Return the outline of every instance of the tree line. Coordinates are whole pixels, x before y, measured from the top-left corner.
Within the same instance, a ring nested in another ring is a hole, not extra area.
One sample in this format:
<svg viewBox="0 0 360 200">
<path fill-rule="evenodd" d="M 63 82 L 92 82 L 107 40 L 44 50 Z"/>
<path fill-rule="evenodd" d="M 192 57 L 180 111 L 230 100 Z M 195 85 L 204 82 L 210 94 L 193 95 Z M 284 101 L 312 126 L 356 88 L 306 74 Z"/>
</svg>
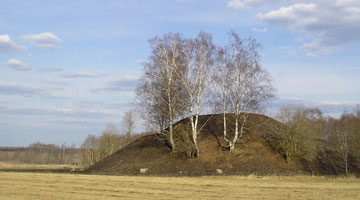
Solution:
<svg viewBox="0 0 360 200">
<path fill-rule="evenodd" d="M 80 147 L 82 155 L 82 163 L 85 167 L 93 164 L 98 161 L 110 155 L 119 149 L 127 144 L 130 138 L 130 135 L 119 135 L 114 125 L 109 124 L 103 131 L 101 136 L 98 137 L 94 135 L 88 135 L 88 136 Z"/>
<path fill-rule="evenodd" d="M 66 146 L 65 144 L 60 145 L 52 144 L 46 144 L 37 142 L 31 144 L 27 147 L 16 148 L 2 149 L 0 152 L 0 161 L 7 162 L 24 163 L 45 165 L 50 164 L 56 164 L 67 165 L 72 164 L 79 163 L 80 160 L 79 151 L 74 145 L 70 146 Z"/>
<path fill-rule="evenodd" d="M 282 123 L 274 124 L 269 124 L 274 133 L 269 136 L 276 140 L 274 147 L 284 156 L 286 161 L 290 162 L 293 158 L 300 155 L 305 157 L 308 160 L 313 161 L 317 159 L 321 162 L 329 166 L 322 167 L 332 167 L 334 172 L 342 171 L 348 176 L 350 164 L 354 164 L 360 167 L 360 108 L 358 105 L 353 112 L 343 112 L 339 118 L 335 118 L 330 116 L 324 116 L 320 109 L 316 108 L 308 108 L 301 106 L 288 106 L 281 108 L 275 118 Z M 328 153 L 336 153 L 329 157 Z"/>
<path fill-rule="evenodd" d="M 134 133 L 135 121 L 135 117 L 133 111 L 128 111 L 124 112 L 122 123 L 124 129 L 124 133 L 120 133 L 117 129 L 115 125 L 109 124 L 105 128 L 100 136 L 89 134 L 80 147 L 81 153 L 81 164 L 84 166 L 89 166 L 105 158 L 114 153 L 134 140 L 138 138 L 147 134 L 148 133 Z"/>
</svg>

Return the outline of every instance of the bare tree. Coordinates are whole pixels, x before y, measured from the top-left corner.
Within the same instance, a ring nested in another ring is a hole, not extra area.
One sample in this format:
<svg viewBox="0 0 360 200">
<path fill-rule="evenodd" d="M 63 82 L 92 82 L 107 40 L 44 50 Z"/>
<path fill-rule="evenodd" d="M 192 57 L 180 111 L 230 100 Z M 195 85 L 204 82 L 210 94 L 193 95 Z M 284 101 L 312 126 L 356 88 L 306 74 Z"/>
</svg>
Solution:
<svg viewBox="0 0 360 200">
<path fill-rule="evenodd" d="M 97 161 L 96 154 L 98 142 L 96 136 L 92 135 L 88 135 L 84 142 L 80 147 L 82 152 L 82 159 L 83 165 L 88 166 L 92 165 L 93 164 Z"/>
<path fill-rule="evenodd" d="M 296 115 L 296 107 L 282 107 L 276 117 L 280 122 L 279 124 L 275 124 L 275 127 L 271 127 L 274 131 L 277 142 L 276 147 L 278 151 L 282 154 L 284 158 L 287 162 L 291 161 L 293 157 L 299 154 L 303 150 L 302 137 L 300 133 L 299 135 L 298 129 L 299 125 L 299 121 L 296 121 L 294 116 Z"/>
<path fill-rule="evenodd" d="M 307 108 L 301 104 L 296 106 L 286 106 L 282 107 L 276 117 L 276 118 L 280 123 L 271 125 L 269 126 L 272 130 L 276 139 L 275 146 L 279 152 L 283 155 L 286 161 L 291 161 L 293 157 L 301 153 L 306 159 L 311 160 L 317 156 L 318 150 L 322 148 L 319 142 L 325 129 L 325 121 L 322 115 L 322 112 L 317 108 Z"/>
<path fill-rule="evenodd" d="M 190 157 L 199 156 L 198 138 L 199 128 L 198 124 L 199 118 L 199 114 L 201 113 L 202 103 L 202 99 L 208 88 L 209 84 L 209 79 L 211 75 L 213 69 L 215 65 L 215 54 L 216 46 L 212 42 L 212 36 L 209 34 L 204 32 L 200 32 L 196 39 L 189 39 L 185 41 L 184 50 L 184 54 L 185 70 L 181 71 L 177 71 L 178 78 L 181 78 L 183 84 L 182 84 L 186 91 L 188 96 L 187 103 L 187 108 L 192 130 L 192 140 L 196 151 L 190 154 Z"/>
<path fill-rule="evenodd" d="M 141 101 L 141 105 L 146 112 L 145 119 L 152 124 L 156 123 L 158 126 L 158 132 L 165 133 L 168 137 L 172 150 L 175 151 L 176 147 L 173 137 L 173 124 L 175 120 L 182 116 L 183 110 L 183 103 L 186 96 L 183 92 L 180 82 L 180 77 L 176 75 L 182 73 L 178 71 L 183 70 L 183 40 L 180 34 L 175 34 L 169 33 L 161 38 L 157 37 L 153 38 L 150 42 L 152 49 L 152 53 L 149 59 L 149 61 L 144 64 L 144 74 L 142 78 L 142 82 L 137 89 L 137 94 Z M 169 127 L 166 131 L 165 127 Z"/>
<path fill-rule="evenodd" d="M 334 141 L 337 148 L 341 155 L 343 162 L 346 176 L 349 172 L 349 157 L 351 150 L 351 142 L 353 138 L 352 119 L 355 117 L 351 114 L 349 114 L 343 113 L 339 120 L 333 120 L 330 126 L 330 130 L 332 133 L 333 141 Z"/>
<path fill-rule="evenodd" d="M 124 114 L 122 123 L 126 133 L 127 138 L 130 139 L 130 137 L 133 133 L 133 131 L 135 123 L 134 114 L 132 110 L 130 110 L 125 112 L 124 113 Z"/>
<path fill-rule="evenodd" d="M 141 81 L 136 90 L 137 96 L 138 102 L 139 100 L 138 106 L 140 118 L 141 116 L 145 122 L 145 125 L 152 131 L 159 133 L 164 133 L 165 128 L 168 124 L 168 119 L 166 110 L 160 108 L 164 108 L 165 104 L 162 99 L 165 97 L 161 97 L 160 91 L 156 91 L 156 88 L 152 87 L 150 82 L 143 77 Z"/>
<path fill-rule="evenodd" d="M 99 160 L 100 160 L 110 155 L 116 151 L 120 148 L 120 146 L 116 138 L 117 138 L 117 130 L 115 126 L 111 124 L 108 124 L 104 130 L 102 134 L 98 139 L 98 145 L 97 152 L 98 150 Z"/>
<path fill-rule="evenodd" d="M 352 121 L 353 133 L 352 148 L 352 152 L 355 156 L 360 164 L 360 107 L 358 104 L 355 110 L 355 114 Z"/>
<path fill-rule="evenodd" d="M 62 162 L 62 149 L 58 146 L 54 144 L 45 144 L 38 142 L 29 145 L 29 151 L 27 157 L 29 159 L 30 163 L 37 164 L 61 164 Z"/>
<path fill-rule="evenodd" d="M 220 95 L 223 106 L 224 122 L 224 139 L 228 144 L 230 153 L 232 153 L 239 138 L 243 135 L 246 122 L 250 113 L 260 111 L 261 105 L 273 96 L 273 90 L 269 73 L 262 68 L 259 62 L 260 57 L 257 50 L 261 45 L 253 39 L 242 39 L 234 32 L 229 32 L 230 44 L 223 49 L 225 50 L 218 52 L 221 54 L 219 59 L 222 63 L 218 65 L 218 69 L 214 79 L 215 79 L 217 84 L 222 90 Z M 233 113 L 234 132 L 231 139 L 226 129 L 226 113 L 229 111 Z"/>
</svg>

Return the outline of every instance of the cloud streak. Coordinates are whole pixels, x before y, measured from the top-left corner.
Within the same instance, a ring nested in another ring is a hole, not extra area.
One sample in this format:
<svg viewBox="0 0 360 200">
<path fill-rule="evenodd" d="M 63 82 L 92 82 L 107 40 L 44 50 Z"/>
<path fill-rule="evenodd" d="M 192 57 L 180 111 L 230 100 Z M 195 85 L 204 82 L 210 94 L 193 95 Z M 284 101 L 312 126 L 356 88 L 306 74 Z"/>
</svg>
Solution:
<svg viewBox="0 0 360 200">
<path fill-rule="evenodd" d="M 15 70 L 27 71 L 31 69 L 27 64 L 25 64 L 19 60 L 15 59 L 9 59 L 5 65 L 10 68 L 14 69 Z"/>
<path fill-rule="evenodd" d="M 45 33 L 34 34 L 30 34 L 21 36 L 22 40 L 28 42 L 33 45 L 39 48 L 58 48 L 61 46 L 57 45 L 62 42 L 62 40 L 54 34 L 50 32 L 43 32 Z"/>
<path fill-rule="evenodd" d="M 63 97 L 51 94 L 48 90 L 38 87 L 23 85 L 15 83 L 0 83 L 0 94 L 3 95 L 17 95 L 25 97 L 33 97 L 52 98 L 65 98 Z"/>
<path fill-rule="evenodd" d="M 76 79 L 79 78 L 97 78 L 104 77 L 105 75 L 104 73 L 100 73 L 84 72 L 66 72 L 61 75 L 61 77 L 68 78 Z"/>
<path fill-rule="evenodd" d="M 257 32 L 264 33 L 268 31 L 266 27 L 265 29 L 265 27 L 261 29 L 255 27 L 253 28 L 252 29 L 253 32 Z"/>
<path fill-rule="evenodd" d="M 40 73 L 44 73 L 59 72 L 64 71 L 64 69 L 62 68 L 55 67 L 53 68 L 38 68 L 36 71 Z"/>
<path fill-rule="evenodd" d="M 88 118 L 99 119 L 100 117 L 104 117 L 112 115 L 117 115 L 117 113 L 109 110 L 101 109 L 91 109 L 83 110 L 68 108 L 48 108 L 24 107 L 16 107 L 4 106 L 0 106 L 0 113 L 5 114 L 26 116 L 24 115 L 33 116 L 40 116 L 38 115 L 45 116 L 62 117 L 77 118 Z"/>
<path fill-rule="evenodd" d="M 135 91 L 136 88 L 138 83 L 138 79 L 136 78 L 125 78 L 123 79 L 111 82 L 104 87 L 92 90 L 92 92 L 96 93 L 101 92 L 131 92 Z"/>
<path fill-rule="evenodd" d="M 26 97 L 43 96 L 47 95 L 46 94 L 46 92 L 42 89 L 35 87 L 26 86 L 15 83 L 0 83 L 0 94 L 7 95 L 18 95 Z"/>
<path fill-rule="evenodd" d="M 114 119 L 121 119 L 123 112 L 128 106 L 124 105 L 121 107 L 114 105 L 106 104 L 102 104 L 96 107 L 87 105 L 80 104 L 84 106 L 70 107 L 44 107 L 46 108 L 40 107 L 28 106 L 26 107 L 18 106 L 0 105 L 0 116 L 6 116 L 6 119 L 19 119 L 26 120 L 22 125 L 26 124 L 33 125 L 34 123 L 41 124 L 41 126 L 52 126 L 56 124 L 61 125 L 74 125 L 79 126 L 82 130 L 85 126 L 83 125 L 99 127 L 104 127 L 108 123 L 114 122 Z M 16 124 L 15 120 L 7 123 L 10 124 Z"/>
</svg>

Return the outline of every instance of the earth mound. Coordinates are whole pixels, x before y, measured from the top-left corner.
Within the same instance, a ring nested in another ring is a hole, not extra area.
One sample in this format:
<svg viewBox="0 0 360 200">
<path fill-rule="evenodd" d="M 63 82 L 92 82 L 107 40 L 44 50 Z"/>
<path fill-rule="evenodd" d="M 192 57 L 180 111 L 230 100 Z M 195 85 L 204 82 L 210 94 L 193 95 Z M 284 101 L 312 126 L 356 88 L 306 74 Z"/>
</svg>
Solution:
<svg viewBox="0 0 360 200">
<path fill-rule="evenodd" d="M 230 154 L 223 137 L 223 115 L 218 114 L 216 115 L 205 115 L 199 116 L 199 125 L 203 126 L 199 135 L 198 143 L 200 152 L 199 157 L 193 158 L 188 158 L 184 145 L 189 138 L 186 134 L 190 133 L 191 127 L 188 119 L 183 119 L 174 125 L 174 133 L 177 144 L 177 151 L 172 153 L 165 136 L 157 134 L 152 134 L 141 137 L 108 157 L 85 169 L 84 173 L 95 174 L 118 175 L 145 175 L 168 176 L 192 176 L 213 175 L 220 174 L 216 169 L 221 169 L 223 175 L 246 175 L 250 174 L 263 175 L 285 175 L 308 174 L 330 174 L 341 173 L 341 166 L 336 165 L 328 166 L 324 156 L 332 163 L 339 160 L 331 150 L 322 151 L 312 160 L 308 160 L 302 155 L 293 158 L 291 162 L 286 162 L 283 156 L 275 146 L 270 136 L 274 134 L 268 125 L 279 123 L 278 121 L 263 115 L 255 114 L 250 114 L 245 127 L 245 132 L 236 145 L 234 153 Z M 232 132 L 231 123 L 228 124 L 229 132 Z M 145 173 L 140 173 L 140 169 L 147 169 Z M 360 170 L 354 167 L 353 171 Z"/>
</svg>

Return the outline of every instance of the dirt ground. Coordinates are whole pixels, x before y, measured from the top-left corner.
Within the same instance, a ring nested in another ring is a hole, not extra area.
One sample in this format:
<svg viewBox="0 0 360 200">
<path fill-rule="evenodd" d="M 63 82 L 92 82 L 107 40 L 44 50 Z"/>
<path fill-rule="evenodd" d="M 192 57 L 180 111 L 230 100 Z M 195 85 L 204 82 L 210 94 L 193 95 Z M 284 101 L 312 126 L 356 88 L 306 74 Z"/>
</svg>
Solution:
<svg viewBox="0 0 360 200">
<path fill-rule="evenodd" d="M 309 156 L 301 152 L 288 163 L 283 156 L 274 145 L 277 140 L 271 139 L 274 133 L 270 126 L 275 125 L 280 122 L 263 115 L 250 114 L 246 123 L 244 135 L 239 140 L 236 145 L 234 154 L 230 154 L 226 144 L 223 138 L 223 126 L 222 115 L 203 115 L 199 117 L 199 124 L 203 125 L 198 138 L 200 154 L 197 158 L 188 158 L 185 147 L 189 147 L 186 142 L 190 136 L 186 136 L 191 132 L 190 127 L 189 120 L 185 119 L 179 122 L 174 125 L 174 135 L 178 151 L 172 153 L 164 136 L 154 134 L 143 136 L 106 158 L 85 169 L 84 173 L 92 174 L 113 175 L 138 175 L 161 176 L 207 176 L 217 175 L 217 169 L 221 169 L 224 175 L 247 175 L 251 174 L 262 175 L 341 175 L 345 173 L 344 168 L 340 158 L 331 150 L 332 148 L 319 142 L 318 146 L 329 150 L 317 153 L 317 155 L 312 155 L 312 160 L 309 160 Z M 352 162 L 349 166 L 349 170 L 351 174 L 360 174 L 360 169 L 357 164 Z M 228 128 L 229 134 L 233 132 L 234 126 L 229 121 Z M 148 169 L 145 174 L 139 174 L 142 168 Z"/>
<path fill-rule="evenodd" d="M 140 168 L 149 168 L 145 175 L 168 176 L 193 176 L 216 175 L 216 169 L 221 169 L 224 175 L 243 175 L 254 174 L 263 175 L 267 174 L 276 175 L 291 175 L 298 174 L 302 169 L 298 159 L 290 163 L 286 163 L 282 156 L 278 152 L 274 151 L 262 137 L 268 130 L 261 122 L 271 119 L 261 115 L 251 115 L 248 125 L 249 129 L 236 145 L 235 151 L 232 155 L 225 147 L 225 142 L 222 135 L 221 124 L 219 120 L 222 116 L 219 115 L 210 117 L 205 115 L 200 118 L 200 124 L 204 124 L 206 120 L 208 124 L 204 127 L 199 135 L 199 141 L 200 155 L 196 158 L 187 158 L 186 154 L 180 150 L 181 144 L 178 145 L 178 152 L 171 152 L 171 151 L 164 138 L 158 135 L 149 135 L 142 137 L 115 153 L 85 170 L 86 173 L 93 174 L 122 175 L 139 175 Z M 174 130 L 180 132 L 186 129 L 188 125 L 184 120 L 175 125 Z"/>
</svg>

